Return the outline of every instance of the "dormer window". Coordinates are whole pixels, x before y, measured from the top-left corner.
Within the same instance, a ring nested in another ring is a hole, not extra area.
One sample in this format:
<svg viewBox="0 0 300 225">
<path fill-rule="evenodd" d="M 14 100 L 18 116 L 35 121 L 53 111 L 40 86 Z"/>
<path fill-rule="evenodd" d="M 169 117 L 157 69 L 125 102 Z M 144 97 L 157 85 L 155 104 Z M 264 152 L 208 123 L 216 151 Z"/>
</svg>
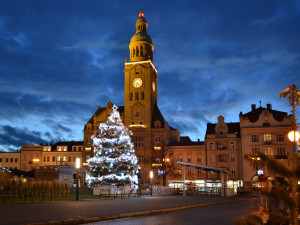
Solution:
<svg viewBox="0 0 300 225">
<path fill-rule="evenodd" d="M 157 119 L 154 123 L 154 127 L 157 128 L 161 128 L 161 122 L 158 120 Z"/>
</svg>

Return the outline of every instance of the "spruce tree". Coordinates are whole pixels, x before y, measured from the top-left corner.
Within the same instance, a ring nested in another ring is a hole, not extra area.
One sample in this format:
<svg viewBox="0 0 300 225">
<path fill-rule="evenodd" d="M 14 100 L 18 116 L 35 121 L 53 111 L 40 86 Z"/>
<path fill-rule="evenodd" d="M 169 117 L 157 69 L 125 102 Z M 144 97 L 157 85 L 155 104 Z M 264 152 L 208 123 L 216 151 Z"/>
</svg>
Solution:
<svg viewBox="0 0 300 225">
<path fill-rule="evenodd" d="M 89 182 L 90 186 L 101 185 L 114 185 L 118 186 L 127 185 L 138 185 L 138 180 L 137 175 L 138 171 L 137 156 L 136 158 L 130 136 L 132 133 L 123 124 L 116 106 L 114 106 L 112 114 L 108 117 L 108 121 L 105 123 L 100 123 L 99 128 L 96 133 L 92 136 L 94 148 L 94 156 L 88 160 L 90 167 Z"/>
</svg>

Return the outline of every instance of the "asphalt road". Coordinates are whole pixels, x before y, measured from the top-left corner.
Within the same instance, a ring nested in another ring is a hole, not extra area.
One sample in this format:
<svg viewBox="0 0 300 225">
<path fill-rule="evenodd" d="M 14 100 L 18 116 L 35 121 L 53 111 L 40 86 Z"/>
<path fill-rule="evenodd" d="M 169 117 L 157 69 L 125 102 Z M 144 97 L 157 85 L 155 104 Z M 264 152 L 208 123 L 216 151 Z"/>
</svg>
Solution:
<svg viewBox="0 0 300 225">
<path fill-rule="evenodd" d="M 166 213 L 148 216 L 131 218 L 121 219 L 110 221 L 98 222 L 94 223 L 90 223 L 90 225 L 175 225 L 179 224 L 198 225 L 200 224 L 205 225 L 233 225 L 235 218 L 244 216 L 252 212 L 259 210 L 260 203 L 260 199 L 250 199 L 252 200 L 247 200 L 218 205 L 211 205 L 192 209 L 182 210 Z"/>
</svg>

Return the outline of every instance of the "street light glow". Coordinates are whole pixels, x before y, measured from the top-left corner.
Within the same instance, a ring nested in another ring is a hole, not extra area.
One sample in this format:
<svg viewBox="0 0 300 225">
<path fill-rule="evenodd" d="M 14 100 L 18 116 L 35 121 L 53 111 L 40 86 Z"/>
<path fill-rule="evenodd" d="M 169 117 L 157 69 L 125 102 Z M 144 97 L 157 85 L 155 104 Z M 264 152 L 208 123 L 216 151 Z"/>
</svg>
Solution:
<svg viewBox="0 0 300 225">
<path fill-rule="evenodd" d="M 150 177 L 152 180 L 153 176 L 153 171 L 150 171 Z"/>
<path fill-rule="evenodd" d="M 295 131 L 291 131 L 288 133 L 288 137 L 290 141 L 294 142 L 296 140 L 296 142 L 299 141 L 299 131 L 293 132 Z M 294 139 L 295 137 L 295 140 Z"/>
<path fill-rule="evenodd" d="M 76 169 L 78 169 L 80 168 L 80 158 L 76 158 L 76 167 L 75 165 Z"/>
</svg>

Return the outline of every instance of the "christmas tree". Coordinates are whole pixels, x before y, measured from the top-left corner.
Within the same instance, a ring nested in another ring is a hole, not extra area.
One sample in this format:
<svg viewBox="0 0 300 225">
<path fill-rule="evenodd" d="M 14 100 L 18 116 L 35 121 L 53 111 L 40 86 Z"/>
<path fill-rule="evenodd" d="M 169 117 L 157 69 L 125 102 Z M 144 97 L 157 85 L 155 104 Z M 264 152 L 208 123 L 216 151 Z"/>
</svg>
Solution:
<svg viewBox="0 0 300 225">
<path fill-rule="evenodd" d="M 92 136 L 94 147 L 94 156 L 88 160 L 90 167 L 90 178 L 88 179 L 90 186 L 101 185 L 114 185 L 118 186 L 127 185 L 138 185 L 138 180 L 137 176 L 138 170 L 137 157 L 135 156 L 133 147 L 130 136 L 132 134 L 123 124 L 116 106 L 113 106 L 113 113 L 108 117 L 108 121 L 105 123 L 100 123 L 99 128 L 96 133 Z"/>
</svg>

